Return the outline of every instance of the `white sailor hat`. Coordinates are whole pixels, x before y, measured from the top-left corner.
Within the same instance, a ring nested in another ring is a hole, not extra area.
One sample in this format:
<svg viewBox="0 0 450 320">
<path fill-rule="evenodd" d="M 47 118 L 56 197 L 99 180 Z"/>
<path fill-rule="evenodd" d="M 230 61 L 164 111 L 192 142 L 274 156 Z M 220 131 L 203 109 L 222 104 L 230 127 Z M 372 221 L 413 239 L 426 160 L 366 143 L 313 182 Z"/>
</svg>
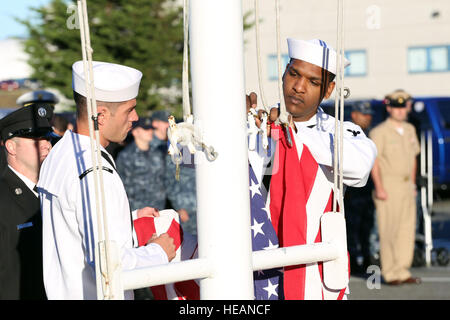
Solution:
<svg viewBox="0 0 450 320">
<path fill-rule="evenodd" d="M 308 40 L 308 41 L 289 38 L 287 39 L 288 45 L 289 57 L 292 58 L 305 61 L 318 66 L 322 68 L 327 70 L 336 76 L 336 57 L 337 55 L 335 50 L 324 41 L 319 39 Z M 348 61 L 344 56 L 344 67 L 350 66 L 350 61 Z"/>
<path fill-rule="evenodd" d="M 93 61 L 93 72 L 95 91 L 95 99 L 99 101 L 112 102 L 119 102 L 131 100 L 137 97 L 142 74 L 139 70 L 129 67 L 117 64 Z M 83 96 L 87 97 L 86 85 L 85 81 L 83 61 L 76 61 L 72 67 L 72 86 L 74 91 Z"/>
<path fill-rule="evenodd" d="M 55 104 L 59 102 L 59 100 L 57 96 L 51 92 L 44 90 L 38 90 L 29 92 L 23 94 L 17 98 L 16 103 L 18 105 L 24 106 L 25 104 L 32 103 L 40 102 L 45 103 Z"/>
</svg>

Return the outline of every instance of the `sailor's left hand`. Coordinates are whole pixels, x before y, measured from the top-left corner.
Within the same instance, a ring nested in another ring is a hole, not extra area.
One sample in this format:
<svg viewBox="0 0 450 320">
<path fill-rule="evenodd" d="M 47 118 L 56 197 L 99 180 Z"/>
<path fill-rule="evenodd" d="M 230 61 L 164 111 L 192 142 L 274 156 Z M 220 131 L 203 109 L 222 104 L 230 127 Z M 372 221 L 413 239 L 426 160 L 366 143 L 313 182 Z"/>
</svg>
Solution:
<svg viewBox="0 0 450 320">
<path fill-rule="evenodd" d="M 160 216 L 159 211 L 158 209 L 150 207 L 145 207 L 137 210 L 137 218 L 148 217 L 158 217 Z"/>
</svg>

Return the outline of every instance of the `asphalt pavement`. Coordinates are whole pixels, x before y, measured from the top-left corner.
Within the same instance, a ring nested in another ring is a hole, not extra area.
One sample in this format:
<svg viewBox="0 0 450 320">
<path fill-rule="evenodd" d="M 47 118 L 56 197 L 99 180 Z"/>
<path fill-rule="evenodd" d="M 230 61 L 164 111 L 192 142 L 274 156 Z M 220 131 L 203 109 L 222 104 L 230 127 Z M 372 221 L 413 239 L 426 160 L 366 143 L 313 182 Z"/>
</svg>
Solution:
<svg viewBox="0 0 450 320">
<path fill-rule="evenodd" d="M 422 283 L 417 285 L 415 284 L 404 284 L 397 286 L 388 285 L 379 280 L 377 273 L 373 271 L 364 276 L 351 276 L 349 285 L 350 291 L 349 300 L 450 300 L 450 267 L 433 266 L 429 267 L 412 268 L 411 272 L 413 276 L 422 278 Z"/>
<path fill-rule="evenodd" d="M 440 265 L 436 260 L 436 255 L 434 251 L 431 267 L 424 266 L 411 268 L 411 272 L 414 277 L 419 277 L 423 280 L 421 284 L 404 284 L 397 286 L 388 285 L 383 282 L 380 273 L 379 267 L 375 266 L 370 266 L 365 274 L 351 276 L 349 285 L 350 291 L 349 300 L 450 300 L 450 263 L 447 265 Z M 433 204 L 432 217 L 432 235 L 434 248 L 446 248 L 450 253 L 450 198 L 436 200 Z"/>
</svg>

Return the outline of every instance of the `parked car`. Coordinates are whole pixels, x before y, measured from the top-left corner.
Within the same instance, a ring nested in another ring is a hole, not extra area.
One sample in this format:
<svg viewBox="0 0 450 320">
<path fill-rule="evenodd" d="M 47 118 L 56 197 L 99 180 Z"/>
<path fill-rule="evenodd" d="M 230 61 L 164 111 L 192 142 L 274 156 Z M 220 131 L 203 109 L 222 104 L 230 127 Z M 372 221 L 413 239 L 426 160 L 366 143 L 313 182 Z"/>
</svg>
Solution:
<svg viewBox="0 0 450 320">
<path fill-rule="evenodd" d="M 447 190 L 450 186 L 450 97 L 414 97 L 413 107 L 409 115 L 409 120 L 415 127 L 420 140 L 420 133 L 431 129 L 432 133 L 433 161 L 433 179 L 434 189 L 439 190 Z M 382 100 L 370 99 L 365 99 L 370 102 L 374 111 L 372 122 L 373 127 L 386 119 L 387 113 Z M 350 115 L 353 103 L 357 100 L 346 100 L 344 108 L 344 120 L 351 121 Z M 321 104 L 324 111 L 331 115 L 334 115 L 335 107 L 334 101 L 328 100 Z"/>
<path fill-rule="evenodd" d="M 5 80 L 0 82 L 0 88 L 1 90 L 10 91 L 14 90 L 19 89 L 19 84 L 17 81 L 13 80 Z"/>
</svg>

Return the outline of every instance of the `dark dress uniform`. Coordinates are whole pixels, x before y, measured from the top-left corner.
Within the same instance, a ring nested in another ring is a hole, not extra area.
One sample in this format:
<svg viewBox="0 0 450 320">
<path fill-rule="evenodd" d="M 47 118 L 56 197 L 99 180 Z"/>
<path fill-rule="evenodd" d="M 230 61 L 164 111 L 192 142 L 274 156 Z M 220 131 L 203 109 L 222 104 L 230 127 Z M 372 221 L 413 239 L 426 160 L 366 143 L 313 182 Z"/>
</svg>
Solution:
<svg viewBox="0 0 450 320">
<path fill-rule="evenodd" d="M 16 300 L 23 299 L 41 300 L 46 298 L 43 280 L 42 247 L 42 222 L 39 199 L 18 175 L 5 164 L 0 173 L 0 299 Z M 53 113 L 53 107 L 47 104 L 37 103 L 32 103 L 13 112 L 0 120 L 0 133 L 3 143 L 12 137 L 33 138 L 45 138 L 50 139 L 52 135 L 52 129 L 50 123 Z"/>
<path fill-rule="evenodd" d="M 39 199 L 15 173 L 8 166 L 3 172 L 0 179 L 0 239 L 0 282 L 1 286 L 0 293 L 0 299 L 45 299 L 45 293 L 43 284 L 42 267 L 42 225 Z"/>
</svg>

